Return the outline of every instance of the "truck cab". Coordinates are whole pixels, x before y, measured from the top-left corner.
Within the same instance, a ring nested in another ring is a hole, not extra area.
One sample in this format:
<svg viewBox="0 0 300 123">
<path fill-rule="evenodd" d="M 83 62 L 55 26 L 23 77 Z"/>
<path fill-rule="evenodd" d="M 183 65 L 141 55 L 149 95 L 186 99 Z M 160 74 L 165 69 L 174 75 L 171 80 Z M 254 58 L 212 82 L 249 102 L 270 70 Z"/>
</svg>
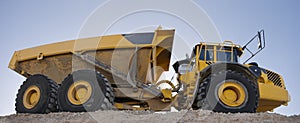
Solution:
<svg viewBox="0 0 300 123">
<path fill-rule="evenodd" d="M 282 105 L 286 105 L 290 101 L 290 97 L 286 89 L 284 82 L 283 77 L 273 71 L 260 67 L 256 62 L 248 63 L 247 62 L 265 47 L 264 34 L 263 29 L 249 41 L 246 45 L 242 47 L 239 45 L 235 44 L 231 41 L 225 41 L 221 43 L 215 43 L 201 42 L 194 47 L 190 58 L 176 62 L 173 66 L 178 75 L 178 79 L 183 85 L 185 89 L 183 96 L 188 101 L 183 104 L 190 104 L 195 109 L 206 109 L 218 112 L 257 112 L 272 111 L 273 109 Z M 259 44 L 258 46 L 258 50 L 254 52 L 246 47 L 256 39 L 258 39 Z M 239 58 L 241 57 L 245 50 L 249 51 L 250 57 L 244 63 L 240 63 Z"/>
<path fill-rule="evenodd" d="M 212 43 L 202 42 L 195 46 L 194 50 L 193 48 L 194 55 L 195 53 L 195 58 L 197 58 L 199 63 L 200 64 L 199 69 L 200 70 L 204 69 L 205 67 L 213 63 L 222 62 L 227 62 L 238 63 L 239 59 L 239 58 L 243 53 L 242 48 L 238 45 L 233 44 L 231 41 L 225 41 L 222 43 Z"/>
</svg>

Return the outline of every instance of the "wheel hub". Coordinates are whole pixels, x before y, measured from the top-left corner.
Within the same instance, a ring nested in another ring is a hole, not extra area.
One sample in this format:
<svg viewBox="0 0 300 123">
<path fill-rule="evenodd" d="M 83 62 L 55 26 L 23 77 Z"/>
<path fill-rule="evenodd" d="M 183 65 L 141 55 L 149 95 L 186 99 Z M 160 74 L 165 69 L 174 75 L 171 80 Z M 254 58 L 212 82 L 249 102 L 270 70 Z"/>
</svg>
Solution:
<svg viewBox="0 0 300 123">
<path fill-rule="evenodd" d="M 71 103 L 75 105 L 79 105 L 83 104 L 88 101 L 92 94 L 92 88 L 90 84 L 88 82 L 84 81 L 77 81 L 72 84 L 68 90 L 68 99 Z"/>
<path fill-rule="evenodd" d="M 37 86 L 33 85 L 29 87 L 25 90 L 25 92 L 23 98 L 23 104 L 25 108 L 30 109 L 34 108 L 37 104 L 40 98 L 40 90 Z"/>
<path fill-rule="evenodd" d="M 245 102 L 246 98 L 246 94 L 245 89 L 243 86 L 236 82 L 227 81 L 220 86 L 218 90 L 218 96 L 221 102 L 226 105 L 229 106 L 233 107 L 237 107 L 241 105 Z"/>
</svg>

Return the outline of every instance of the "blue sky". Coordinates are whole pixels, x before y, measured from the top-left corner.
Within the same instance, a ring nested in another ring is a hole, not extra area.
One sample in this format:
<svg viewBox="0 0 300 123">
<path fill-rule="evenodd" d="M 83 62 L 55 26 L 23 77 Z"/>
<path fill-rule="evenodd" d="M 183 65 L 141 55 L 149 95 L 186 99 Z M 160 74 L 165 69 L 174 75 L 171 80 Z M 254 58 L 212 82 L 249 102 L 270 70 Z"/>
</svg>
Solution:
<svg viewBox="0 0 300 123">
<path fill-rule="evenodd" d="M 258 62 L 260 66 L 267 68 L 279 73 L 284 77 L 287 88 L 291 94 L 292 100 L 287 107 L 283 106 L 274 110 L 274 112 L 289 115 L 300 114 L 300 108 L 297 108 L 300 104 L 298 84 L 298 64 L 300 60 L 296 50 L 299 45 L 298 37 L 300 30 L 299 2 L 295 0 L 286 1 L 280 0 L 264 0 L 242 1 L 234 0 L 220 1 L 198 0 L 194 2 L 203 9 L 211 19 L 218 31 L 222 40 L 231 40 L 238 44 L 243 44 L 247 41 L 260 29 L 265 29 L 267 45 L 265 50 L 252 60 Z M 45 2 L 36 0 L 20 1 L 14 1 L 4 0 L 0 2 L 0 34 L 2 47 L 0 57 L 1 84 L 0 95 L 0 115 L 5 115 L 14 113 L 15 96 L 19 87 L 25 79 L 13 71 L 7 68 L 10 59 L 14 51 L 35 46 L 62 41 L 79 37 L 78 34 L 84 23 L 93 11 L 101 4 L 103 4 L 104 0 L 91 0 L 87 2 L 83 0 L 71 1 L 61 1 L 57 0 Z M 134 30 L 132 25 L 119 28 L 111 28 L 108 33 L 124 33 L 128 29 Z M 137 22 L 141 21 L 141 24 L 150 24 L 152 23 L 144 18 L 138 18 L 142 15 L 137 14 L 132 16 Z M 189 45 L 194 45 L 198 40 L 193 39 L 194 33 L 189 38 L 185 38 Z M 161 22 L 168 27 L 177 29 L 171 22 L 167 24 L 170 17 Z M 183 25 L 176 30 L 186 36 L 189 30 L 180 30 L 184 28 Z M 113 9 L 102 16 L 107 16 L 115 10 Z M 191 12 L 190 15 L 197 16 L 197 12 Z M 178 9 L 188 9 L 185 5 Z M 160 21 L 156 21 L 151 25 L 157 25 Z M 164 14 L 155 14 L 160 18 Z M 156 13 L 148 13 L 148 15 L 153 15 Z M 120 5 L 121 8 L 128 5 Z M 123 24 L 127 21 L 124 19 Z"/>
</svg>

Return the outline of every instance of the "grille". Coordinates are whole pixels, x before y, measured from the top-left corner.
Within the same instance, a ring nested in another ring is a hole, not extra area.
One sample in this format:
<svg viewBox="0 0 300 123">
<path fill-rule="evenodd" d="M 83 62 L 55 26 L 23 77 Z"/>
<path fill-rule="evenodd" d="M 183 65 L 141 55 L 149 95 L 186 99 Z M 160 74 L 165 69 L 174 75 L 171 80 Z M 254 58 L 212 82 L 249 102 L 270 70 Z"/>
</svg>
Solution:
<svg viewBox="0 0 300 123">
<path fill-rule="evenodd" d="M 266 70 L 268 79 L 272 81 L 275 86 L 283 87 L 281 86 L 283 86 L 280 76 L 278 74 L 268 70 Z"/>
</svg>

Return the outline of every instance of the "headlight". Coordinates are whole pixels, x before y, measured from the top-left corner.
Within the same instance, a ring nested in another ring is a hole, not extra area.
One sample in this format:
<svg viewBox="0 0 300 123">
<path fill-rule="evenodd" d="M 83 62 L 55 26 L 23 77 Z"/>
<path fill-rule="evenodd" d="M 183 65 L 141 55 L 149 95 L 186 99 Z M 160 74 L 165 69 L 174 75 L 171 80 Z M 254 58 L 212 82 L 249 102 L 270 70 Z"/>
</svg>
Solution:
<svg viewBox="0 0 300 123">
<path fill-rule="evenodd" d="M 186 74 L 184 73 L 188 72 L 192 71 L 192 66 L 191 66 L 188 64 L 181 64 L 178 69 L 178 72 L 181 74 Z"/>
</svg>

